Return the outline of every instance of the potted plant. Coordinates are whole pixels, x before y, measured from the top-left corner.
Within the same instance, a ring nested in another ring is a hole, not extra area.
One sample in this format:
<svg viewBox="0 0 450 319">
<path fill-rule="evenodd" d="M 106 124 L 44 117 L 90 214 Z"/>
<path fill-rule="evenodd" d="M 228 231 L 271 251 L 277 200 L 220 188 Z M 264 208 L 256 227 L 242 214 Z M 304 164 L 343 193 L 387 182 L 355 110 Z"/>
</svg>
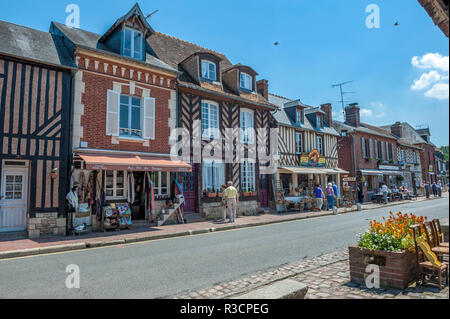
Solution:
<svg viewBox="0 0 450 319">
<path fill-rule="evenodd" d="M 222 194 L 223 195 L 221 191 L 219 190 L 217 190 L 216 197 L 221 198 L 222 198 Z"/>
<path fill-rule="evenodd" d="M 256 193 L 254 189 L 252 189 L 251 192 L 251 196 L 255 197 L 256 195 L 257 197 L 257 191 Z"/>
<path fill-rule="evenodd" d="M 51 171 L 51 177 L 52 179 L 56 179 L 58 175 L 58 168 L 53 168 Z"/>
<path fill-rule="evenodd" d="M 417 277 L 417 265 L 416 256 L 414 252 L 415 247 L 414 243 L 413 230 L 409 227 L 415 224 L 422 223 L 426 218 L 412 214 L 403 214 L 400 212 L 395 215 L 391 212 L 387 220 L 383 216 L 383 222 L 371 221 L 369 230 L 360 236 L 357 246 L 349 246 L 350 271 L 351 281 L 360 284 L 364 284 L 367 276 L 372 272 L 367 270 L 368 265 L 377 265 L 379 268 L 380 286 L 384 288 L 390 287 L 391 288 L 404 289 Z"/>
<path fill-rule="evenodd" d="M 209 189 L 207 195 L 208 198 L 215 198 L 216 196 L 216 192 L 215 192 L 211 189 Z"/>
<path fill-rule="evenodd" d="M 246 190 L 243 192 L 243 196 L 246 197 L 250 197 L 251 196 L 251 192 L 248 191 L 250 190 Z"/>
</svg>

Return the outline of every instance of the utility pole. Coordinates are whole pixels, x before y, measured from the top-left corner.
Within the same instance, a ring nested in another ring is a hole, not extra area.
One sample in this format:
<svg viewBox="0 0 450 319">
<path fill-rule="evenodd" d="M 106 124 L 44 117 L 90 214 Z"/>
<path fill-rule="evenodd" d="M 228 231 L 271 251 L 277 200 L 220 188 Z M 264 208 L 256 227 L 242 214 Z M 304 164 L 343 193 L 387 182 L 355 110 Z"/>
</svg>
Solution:
<svg viewBox="0 0 450 319">
<path fill-rule="evenodd" d="M 349 81 L 337 84 L 332 85 L 333 88 L 339 87 L 340 89 L 341 100 L 338 102 L 341 102 L 342 106 L 342 108 L 344 116 L 345 116 L 345 104 L 344 95 L 349 94 L 353 94 L 357 92 L 344 92 L 343 90 L 343 86 L 350 83 L 354 82 L 353 80 L 351 81 Z"/>
</svg>

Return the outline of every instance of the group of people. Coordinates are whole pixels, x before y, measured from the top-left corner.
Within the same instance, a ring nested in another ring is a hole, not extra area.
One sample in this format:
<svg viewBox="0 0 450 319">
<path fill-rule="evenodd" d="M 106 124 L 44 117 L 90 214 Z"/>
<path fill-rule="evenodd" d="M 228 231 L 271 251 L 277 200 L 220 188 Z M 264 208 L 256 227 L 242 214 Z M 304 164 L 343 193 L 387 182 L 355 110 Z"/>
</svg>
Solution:
<svg viewBox="0 0 450 319">
<path fill-rule="evenodd" d="M 442 197 L 442 186 L 440 182 L 436 183 L 432 183 L 430 187 L 430 184 L 427 182 L 425 182 L 424 189 L 425 187 L 426 198 L 429 198 L 430 196 L 430 188 L 433 195 L 435 197 Z"/>
<path fill-rule="evenodd" d="M 319 184 L 317 184 L 314 193 L 316 205 L 319 211 L 322 211 L 324 198 L 326 198 L 327 202 L 327 206 L 326 210 L 333 210 L 338 199 L 338 188 L 334 181 L 333 183 L 329 183 L 328 184 L 324 191 L 322 189 Z"/>
</svg>

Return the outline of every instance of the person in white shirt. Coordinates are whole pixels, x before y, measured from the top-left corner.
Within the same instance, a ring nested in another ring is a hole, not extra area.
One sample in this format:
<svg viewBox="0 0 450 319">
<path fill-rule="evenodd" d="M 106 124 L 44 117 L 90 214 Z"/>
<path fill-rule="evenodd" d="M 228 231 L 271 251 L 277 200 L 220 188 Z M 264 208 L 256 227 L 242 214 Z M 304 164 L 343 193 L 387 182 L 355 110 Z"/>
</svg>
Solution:
<svg viewBox="0 0 450 319">
<path fill-rule="evenodd" d="M 387 197 L 389 190 L 388 188 L 384 183 L 381 188 L 381 192 L 383 193 L 383 197 L 385 204 L 388 204 L 388 199 Z"/>
</svg>

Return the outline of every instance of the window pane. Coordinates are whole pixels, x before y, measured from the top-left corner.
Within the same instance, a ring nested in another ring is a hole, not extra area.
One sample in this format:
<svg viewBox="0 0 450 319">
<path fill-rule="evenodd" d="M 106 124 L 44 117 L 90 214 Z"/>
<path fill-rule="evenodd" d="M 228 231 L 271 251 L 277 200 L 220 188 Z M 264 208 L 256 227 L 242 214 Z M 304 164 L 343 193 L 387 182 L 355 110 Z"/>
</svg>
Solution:
<svg viewBox="0 0 450 319">
<path fill-rule="evenodd" d="M 123 189 L 121 190 L 117 190 L 116 195 L 118 197 L 123 197 L 124 195 L 124 190 Z"/>
<path fill-rule="evenodd" d="M 124 173 L 123 171 L 119 171 L 117 172 L 116 181 L 116 187 L 119 188 L 124 188 Z"/>
<path fill-rule="evenodd" d="M 137 58 L 141 58 L 142 40 L 142 35 L 138 32 L 134 32 L 134 57 Z"/>
<path fill-rule="evenodd" d="M 135 106 L 140 107 L 141 105 L 141 99 L 134 97 L 132 99 L 132 105 Z"/>
<path fill-rule="evenodd" d="M 204 78 L 208 78 L 208 63 L 206 61 L 202 61 L 202 77 Z"/>
<path fill-rule="evenodd" d="M 120 103 L 123 104 L 128 105 L 129 103 L 129 97 L 125 95 L 121 95 L 120 98 Z"/>
<path fill-rule="evenodd" d="M 111 189 L 114 187 L 113 183 L 113 179 L 114 175 L 113 171 L 107 171 L 106 174 L 106 178 L 105 185 L 106 183 L 106 188 Z M 108 196 L 113 196 L 111 195 L 110 195 Z"/>
<path fill-rule="evenodd" d="M 124 34 L 124 55 L 127 56 L 131 57 L 132 45 L 131 46 L 132 37 L 131 30 L 125 29 Z"/>
<path fill-rule="evenodd" d="M 120 128 L 123 129 L 128 129 L 129 123 L 129 110 L 128 106 L 125 106 L 121 105 L 120 108 Z"/>
<path fill-rule="evenodd" d="M 135 130 L 140 130 L 141 128 L 141 111 L 140 107 L 132 107 L 132 117 L 131 128 Z"/>
<path fill-rule="evenodd" d="M 209 70 L 210 72 L 209 77 L 210 79 L 215 81 L 216 79 L 216 65 L 212 63 L 210 63 L 209 66 Z"/>
</svg>

